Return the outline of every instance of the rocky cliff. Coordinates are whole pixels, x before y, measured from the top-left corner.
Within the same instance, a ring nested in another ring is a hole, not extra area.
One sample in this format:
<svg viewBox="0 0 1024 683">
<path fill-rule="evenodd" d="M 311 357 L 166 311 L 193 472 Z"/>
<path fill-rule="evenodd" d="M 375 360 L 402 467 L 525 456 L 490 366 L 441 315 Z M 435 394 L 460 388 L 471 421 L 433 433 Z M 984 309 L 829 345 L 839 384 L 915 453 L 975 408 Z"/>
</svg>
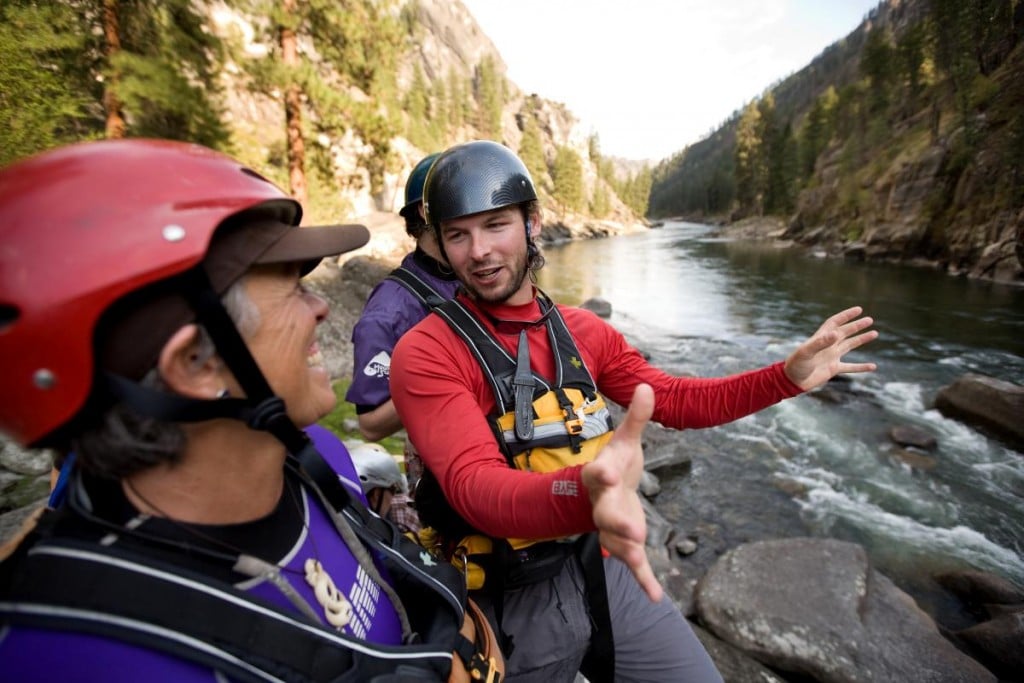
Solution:
<svg viewBox="0 0 1024 683">
<path fill-rule="evenodd" d="M 524 116 L 528 113 L 538 124 L 544 157 L 550 169 L 558 147 L 570 147 L 583 161 L 583 196 L 591 197 L 599 184 L 609 199 L 609 211 L 599 219 L 584 212 L 554 211 L 549 177 L 535 178 L 545 210 L 546 239 L 553 240 L 595 237 L 645 229 L 646 223 L 623 203 L 604 179 L 598 178 L 597 159 L 590 159 L 589 134 L 565 105 L 522 91 L 506 77 L 507 67 L 495 46 L 480 28 L 466 7 L 457 0 L 416 0 L 407 4 L 409 32 L 395 79 L 400 92 L 409 92 L 419 71 L 430 92 L 444 92 L 453 77 L 465 84 L 473 83 L 484 60 L 488 60 L 502 79 L 501 132 L 490 136 L 518 152 L 523 136 Z M 381 242 L 375 237 L 361 254 L 395 253 L 412 244 L 393 237 L 400 220 L 394 215 L 404 202 L 404 180 L 420 158 L 438 149 L 421 149 L 401 134 L 389 142 L 395 160 L 384 174 L 382 190 L 371 194 L 369 172 L 360 165 L 360 155 L 367 154 L 367 144 L 351 131 L 336 140 L 322 136 L 310 142 L 329 149 L 338 188 L 329 207 L 345 206 L 346 218 L 389 227 Z M 226 116 L 235 132 L 237 155 L 257 169 L 279 165 L 285 142 L 284 112 L 279 102 L 248 89 L 240 67 L 230 65 L 224 75 Z M 255 20 L 222 3 L 216 3 L 211 10 L 211 24 L 219 34 L 241 40 L 245 54 L 259 54 L 268 48 L 258 43 L 251 25 Z M 487 137 L 469 120 L 449 135 L 446 145 Z M 307 208 L 307 223 L 338 220 L 340 216 L 327 214 L 315 200 Z M 317 60 L 315 46 L 307 46 L 304 53 Z M 330 70 L 330 65 L 321 61 L 317 68 Z M 272 178 L 284 185 L 284 178 L 270 174 Z M 351 92 L 352 97 L 366 97 L 358 92 Z"/>
</svg>

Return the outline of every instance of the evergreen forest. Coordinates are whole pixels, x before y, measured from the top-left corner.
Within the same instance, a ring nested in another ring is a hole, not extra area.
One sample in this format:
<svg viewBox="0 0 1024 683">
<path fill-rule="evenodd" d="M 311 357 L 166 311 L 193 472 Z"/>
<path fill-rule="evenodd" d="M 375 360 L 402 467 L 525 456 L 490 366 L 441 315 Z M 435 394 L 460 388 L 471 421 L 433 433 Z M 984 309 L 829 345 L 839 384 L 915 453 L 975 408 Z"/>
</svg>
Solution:
<svg viewBox="0 0 1024 683">
<path fill-rule="evenodd" d="M 537 119 L 541 101 L 533 95 L 514 113 L 506 112 L 510 85 L 497 55 L 484 54 L 474 65 L 450 64 L 446 73 L 427 74 L 416 52 L 426 30 L 416 0 L 232 0 L 206 4 L 185 0 L 6 0 L 0 7 L 0 115 L 7 124 L 0 129 L 0 166 L 64 143 L 105 138 L 156 137 L 196 142 L 219 149 L 260 170 L 302 202 L 313 215 L 336 215 L 348 207 L 339 205 L 339 190 L 368 193 L 383 209 L 384 176 L 410 166 L 411 146 L 424 153 L 473 138 L 495 139 L 518 150 L 557 211 L 603 217 L 611 212 L 611 196 L 620 197 L 637 217 L 646 214 L 650 171 L 621 177 L 600 154 L 596 135 L 585 154 L 550 136 Z M 286 130 L 271 144 L 257 127 L 243 125 L 237 113 L 248 107 Z M 592 164 L 603 182 L 584 184 L 584 162 Z M 514 116 L 518 140 L 505 139 L 504 119 Z"/>
</svg>

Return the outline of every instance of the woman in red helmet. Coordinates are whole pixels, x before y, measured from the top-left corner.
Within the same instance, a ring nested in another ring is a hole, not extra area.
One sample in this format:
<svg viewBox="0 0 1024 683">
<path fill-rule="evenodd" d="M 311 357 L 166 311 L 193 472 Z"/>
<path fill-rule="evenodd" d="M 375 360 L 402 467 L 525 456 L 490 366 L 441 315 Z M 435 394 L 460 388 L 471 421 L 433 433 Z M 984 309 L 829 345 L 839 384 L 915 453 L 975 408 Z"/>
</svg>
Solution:
<svg viewBox="0 0 1024 683">
<path fill-rule="evenodd" d="M 300 278 L 324 257 L 358 248 L 369 239 L 365 226 L 351 225 L 298 229 L 302 208 L 261 176 L 217 152 L 183 143 L 131 140 L 80 144 L 38 156 L 0 170 L 0 430 L 24 445 L 73 449 L 77 459 L 65 506 L 44 516 L 36 530 L 0 566 L 0 666 L 9 680 L 335 680 L 368 680 L 400 670 L 430 680 L 444 680 L 463 665 L 453 657 L 465 615 L 465 589 L 459 576 L 426 555 L 365 508 L 355 469 L 339 440 L 312 425 L 333 408 L 335 397 L 318 347 L 317 328 L 329 311 L 325 301 L 304 287 Z M 415 589 L 415 602 L 399 597 Z"/>
</svg>

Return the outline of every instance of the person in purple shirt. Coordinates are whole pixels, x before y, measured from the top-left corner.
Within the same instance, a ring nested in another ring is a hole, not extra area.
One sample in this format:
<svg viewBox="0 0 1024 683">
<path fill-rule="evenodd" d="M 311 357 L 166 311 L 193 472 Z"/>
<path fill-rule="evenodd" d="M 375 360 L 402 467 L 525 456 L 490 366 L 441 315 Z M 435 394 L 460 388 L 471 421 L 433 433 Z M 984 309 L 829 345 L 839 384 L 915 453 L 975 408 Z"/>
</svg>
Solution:
<svg viewBox="0 0 1024 683">
<path fill-rule="evenodd" d="M 300 280 L 324 257 L 361 247 L 370 235 L 361 225 L 298 228 L 302 207 L 267 180 L 228 157 L 199 145 L 153 140 L 115 140 L 69 145 L 0 169 L 0 431 L 26 447 L 50 447 L 76 453 L 64 505 L 47 511 L 0 565 L 0 670 L 5 681 L 375 680 L 398 672 L 417 680 L 448 680 L 453 670 L 470 665 L 486 676 L 496 661 L 478 657 L 477 643 L 458 635 L 468 616 L 464 582 L 455 568 L 432 557 L 367 508 L 351 458 L 337 437 L 314 424 L 336 404 L 316 335 L 329 307 Z"/>
<path fill-rule="evenodd" d="M 367 441 L 377 441 L 403 429 L 392 401 L 389 383 L 391 355 L 399 339 L 429 313 L 432 301 L 443 301 L 453 297 L 459 284 L 440 252 L 433 230 L 428 229 L 422 214 L 422 199 L 424 179 L 438 153 L 425 156 L 411 171 L 405 187 L 405 204 L 399 213 L 405 220 L 407 233 L 416 240 L 416 249 L 404 257 L 398 269 L 378 284 L 371 293 L 353 330 L 353 377 L 345 398 L 356 406 L 360 432 Z M 410 487 L 414 489 L 422 468 L 412 445 L 406 441 L 406 471 Z M 392 503 L 398 508 L 409 504 L 402 495 Z M 410 527 L 417 523 L 406 516 Z"/>
</svg>

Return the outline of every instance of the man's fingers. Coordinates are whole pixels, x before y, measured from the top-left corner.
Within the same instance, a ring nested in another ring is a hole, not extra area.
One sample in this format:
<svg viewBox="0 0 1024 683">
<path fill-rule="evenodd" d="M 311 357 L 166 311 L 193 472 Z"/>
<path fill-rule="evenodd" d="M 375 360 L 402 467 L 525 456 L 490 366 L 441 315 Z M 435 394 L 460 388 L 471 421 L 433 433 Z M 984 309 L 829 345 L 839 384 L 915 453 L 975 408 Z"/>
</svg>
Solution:
<svg viewBox="0 0 1024 683">
<path fill-rule="evenodd" d="M 636 388 L 628 409 L 621 425 L 617 428 L 616 432 L 626 438 L 640 438 L 644 428 L 651 418 L 654 407 L 654 391 L 648 384 L 639 384 Z"/>
<path fill-rule="evenodd" d="M 827 319 L 825 325 L 831 324 L 837 327 L 839 327 L 856 318 L 863 312 L 863 308 L 859 306 L 854 306 L 839 312 Z"/>
<path fill-rule="evenodd" d="M 627 565 L 637 581 L 653 603 L 662 600 L 663 590 L 654 574 L 642 544 L 632 546 L 629 550 L 626 557 L 621 558 Z"/>
</svg>

